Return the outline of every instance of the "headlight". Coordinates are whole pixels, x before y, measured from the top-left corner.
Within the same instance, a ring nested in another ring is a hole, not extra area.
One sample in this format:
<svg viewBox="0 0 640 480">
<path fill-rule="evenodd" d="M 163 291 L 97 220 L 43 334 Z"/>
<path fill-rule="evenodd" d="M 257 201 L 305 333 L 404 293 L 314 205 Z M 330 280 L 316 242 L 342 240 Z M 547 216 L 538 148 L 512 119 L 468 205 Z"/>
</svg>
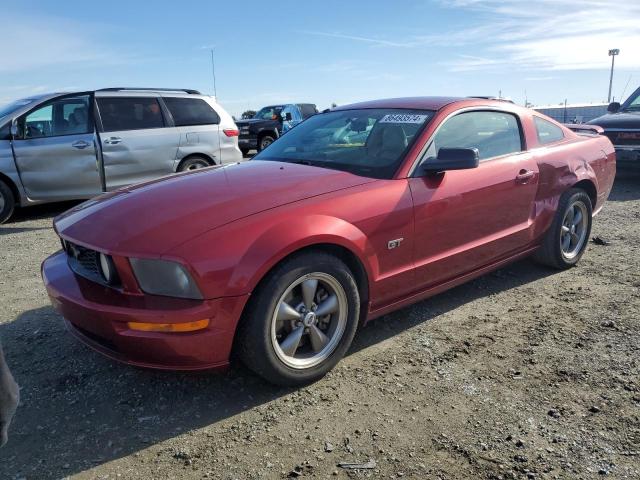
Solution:
<svg viewBox="0 0 640 480">
<path fill-rule="evenodd" d="M 141 289 L 146 293 L 156 295 L 195 299 L 201 299 L 203 298 L 197 286 L 186 269 L 180 264 L 173 261 L 141 259 L 131 258 L 130 262 Z"/>
<path fill-rule="evenodd" d="M 100 252 L 99 257 L 99 264 L 100 272 L 102 276 L 108 285 L 114 285 L 118 280 L 117 270 L 111 257 Z"/>
</svg>

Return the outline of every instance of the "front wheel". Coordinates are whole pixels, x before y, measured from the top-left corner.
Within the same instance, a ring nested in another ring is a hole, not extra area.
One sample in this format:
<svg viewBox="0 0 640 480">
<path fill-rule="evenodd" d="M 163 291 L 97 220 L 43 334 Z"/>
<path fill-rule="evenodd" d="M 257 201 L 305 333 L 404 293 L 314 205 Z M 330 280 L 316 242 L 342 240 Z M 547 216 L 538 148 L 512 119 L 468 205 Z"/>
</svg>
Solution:
<svg viewBox="0 0 640 480">
<path fill-rule="evenodd" d="M 543 241 L 541 246 L 534 256 L 538 262 L 558 269 L 567 269 L 577 264 L 586 249 L 592 225 L 592 206 L 590 198 L 583 190 L 574 188 L 567 191 L 561 196 L 555 218 Z"/>
<path fill-rule="evenodd" d="M 10 187 L 4 182 L 0 179 L 0 224 L 5 223 L 12 215 L 14 211 L 15 207 L 15 199 L 12 191 Z"/>
<path fill-rule="evenodd" d="M 341 260 L 331 255 L 319 251 L 301 254 L 286 260 L 272 271 L 259 286 L 245 312 L 236 340 L 236 350 L 242 361 L 252 370 L 272 383 L 289 386 L 306 384 L 322 377 L 343 357 L 351 343 L 356 331 L 359 317 L 360 301 L 357 285 L 350 270 Z"/>
<path fill-rule="evenodd" d="M 275 140 L 276 139 L 269 135 L 266 135 L 260 138 L 258 145 L 258 150 L 259 152 L 265 149 L 275 141 Z"/>
</svg>

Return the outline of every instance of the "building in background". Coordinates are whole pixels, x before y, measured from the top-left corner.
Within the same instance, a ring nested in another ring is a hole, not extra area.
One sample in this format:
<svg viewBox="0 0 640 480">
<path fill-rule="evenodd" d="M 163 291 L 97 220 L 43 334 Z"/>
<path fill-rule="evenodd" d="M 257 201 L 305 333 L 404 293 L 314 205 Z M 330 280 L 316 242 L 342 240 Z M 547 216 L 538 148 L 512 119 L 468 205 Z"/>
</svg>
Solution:
<svg viewBox="0 0 640 480">
<path fill-rule="evenodd" d="M 530 107 L 535 110 L 548 116 L 561 123 L 584 123 L 607 113 L 607 108 L 608 104 L 604 103 L 600 104 L 565 104 L 542 106 L 536 106 Z"/>
</svg>

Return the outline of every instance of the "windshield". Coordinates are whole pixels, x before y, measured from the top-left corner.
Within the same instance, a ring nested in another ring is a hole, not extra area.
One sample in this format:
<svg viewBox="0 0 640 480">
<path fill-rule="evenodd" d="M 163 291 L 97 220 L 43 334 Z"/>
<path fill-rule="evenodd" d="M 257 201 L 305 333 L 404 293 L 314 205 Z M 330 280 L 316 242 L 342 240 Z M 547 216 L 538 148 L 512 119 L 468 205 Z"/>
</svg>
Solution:
<svg viewBox="0 0 640 480">
<path fill-rule="evenodd" d="M 636 92 L 635 98 L 629 98 L 625 103 L 624 110 L 640 110 L 640 89 Z"/>
<path fill-rule="evenodd" d="M 255 156 L 254 160 L 278 161 L 304 164 L 347 171 L 358 175 L 375 178 L 392 178 L 407 152 L 422 129 L 434 115 L 433 111 L 401 109 L 361 109 L 329 112 L 311 117 L 291 130 L 267 148 Z"/>
<path fill-rule="evenodd" d="M 9 115 L 17 110 L 21 108 L 37 101 L 39 99 L 33 98 L 25 98 L 27 99 L 22 99 L 0 106 L 0 118 Z"/>
<path fill-rule="evenodd" d="M 255 119 L 270 120 L 275 120 L 279 116 L 283 109 L 283 106 L 271 106 L 269 107 L 265 107 L 260 110 L 256 113 L 254 117 Z"/>
</svg>

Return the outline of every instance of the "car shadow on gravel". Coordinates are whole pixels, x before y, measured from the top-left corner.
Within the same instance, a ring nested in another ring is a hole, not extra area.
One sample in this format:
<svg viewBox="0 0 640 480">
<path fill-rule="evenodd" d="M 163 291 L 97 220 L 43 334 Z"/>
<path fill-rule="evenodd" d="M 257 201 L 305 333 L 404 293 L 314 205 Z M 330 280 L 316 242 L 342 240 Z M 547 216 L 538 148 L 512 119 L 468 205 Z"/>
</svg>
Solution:
<svg viewBox="0 0 640 480">
<path fill-rule="evenodd" d="M 640 167 L 633 165 L 618 165 L 616 175 L 614 188 L 611 193 L 608 199 L 610 201 L 630 201 L 640 199 Z"/>
<path fill-rule="evenodd" d="M 207 372 L 190 374 L 144 370 L 122 365 L 105 358 L 82 345 L 66 332 L 59 316 L 50 306 L 22 313 L 12 323 L 0 324 L 0 335 L 9 364 L 21 388 L 21 403 L 10 431 L 10 441 L 0 452 L 0 478 L 59 478 L 81 472 L 112 460 L 135 453 L 149 446 L 197 429 L 216 427 L 218 422 L 288 394 L 295 389 L 278 388 L 266 383 L 239 366 L 218 374 Z M 553 273 L 528 261 L 521 261 L 432 298 L 375 320 L 359 332 L 349 353 L 351 355 L 478 298 L 508 290 L 537 280 Z"/>
<path fill-rule="evenodd" d="M 17 208 L 10 220 L 3 226 L 7 227 L 12 227 L 13 225 L 29 221 L 50 218 L 52 218 L 81 203 L 81 201 L 68 201 L 64 202 L 51 203 L 20 208 Z"/>
</svg>

